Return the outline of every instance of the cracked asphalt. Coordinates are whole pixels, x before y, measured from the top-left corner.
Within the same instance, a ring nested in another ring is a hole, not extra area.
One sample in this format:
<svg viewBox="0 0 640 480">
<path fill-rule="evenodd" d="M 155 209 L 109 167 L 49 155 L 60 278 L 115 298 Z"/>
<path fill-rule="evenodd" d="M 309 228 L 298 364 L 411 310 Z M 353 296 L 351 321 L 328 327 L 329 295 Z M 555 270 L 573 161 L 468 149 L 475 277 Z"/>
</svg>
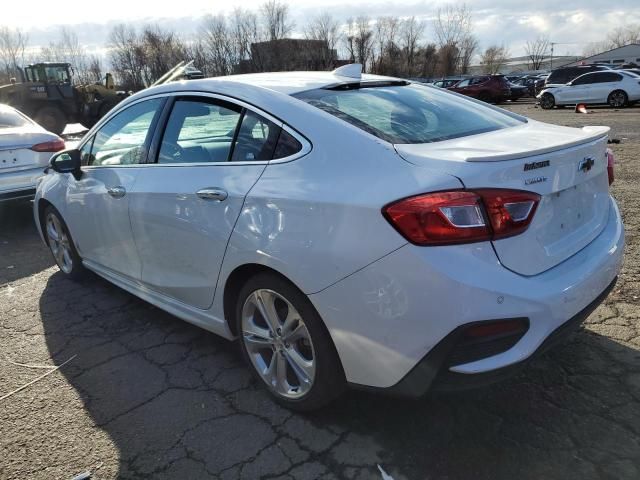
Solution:
<svg viewBox="0 0 640 480">
<path fill-rule="evenodd" d="M 574 114 L 571 109 L 544 111 L 524 103 L 509 108 L 537 119 L 567 125 L 603 124 L 612 126 L 612 138 L 622 139 L 614 148 L 618 161 L 613 192 L 621 208 L 628 232 L 625 268 L 613 293 L 570 340 L 532 363 L 526 371 L 506 382 L 471 392 L 430 396 L 416 402 L 351 391 L 330 407 L 314 414 L 294 414 L 273 403 L 242 362 L 236 345 L 189 325 L 94 276 L 80 285 L 64 279 L 36 235 L 29 203 L 0 204 L 0 397 L 50 371 L 37 367 L 58 365 L 72 358 L 65 366 L 0 402 L 0 479 L 70 479 L 86 470 L 98 479 L 124 478 L 131 479 L 381 479 L 378 464 L 396 480 L 472 479 L 640 479 L 640 194 L 640 109 L 597 109 L 590 115 Z"/>
</svg>

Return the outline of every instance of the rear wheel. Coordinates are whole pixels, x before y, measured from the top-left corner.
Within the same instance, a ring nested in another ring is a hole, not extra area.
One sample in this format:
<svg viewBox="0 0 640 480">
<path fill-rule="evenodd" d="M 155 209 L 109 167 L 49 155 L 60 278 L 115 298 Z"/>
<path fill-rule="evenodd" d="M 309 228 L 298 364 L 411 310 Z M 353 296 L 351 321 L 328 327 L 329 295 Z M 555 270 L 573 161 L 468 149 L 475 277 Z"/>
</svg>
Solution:
<svg viewBox="0 0 640 480">
<path fill-rule="evenodd" d="M 236 322 L 242 352 L 255 374 L 267 387 L 278 402 L 291 409 L 301 411 L 309 411 L 326 405 L 342 393 L 346 383 L 336 350 L 328 332 L 308 298 L 294 286 L 276 274 L 262 273 L 252 278 L 244 285 L 239 294 L 236 311 Z"/>
<path fill-rule="evenodd" d="M 555 99 L 552 94 L 548 93 L 544 93 L 541 98 L 540 100 L 540 104 L 541 108 L 546 109 L 552 109 L 555 105 Z"/>
<path fill-rule="evenodd" d="M 628 101 L 628 97 L 625 91 L 620 90 L 616 90 L 612 92 L 608 95 L 607 103 L 613 108 L 621 108 L 626 105 Z"/>
<path fill-rule="evenodd" d="M 481 92 L 478 96 L 477 99 L 484 102 L 489 103 L 491 100 L 491 98 L 489 94 L 485 92 Z"/>
<path fill-rule="evenodd" d="M 66 225 L 55 208 L 48 206 L 44 212 L 43 227 L 49 248 L 61 272 L 70 278 L 76 280 L 82 278 L 86 272 L 81 259 L 75 248 L 72 238 Z"/>
<path fill-rule="evenodd" d="M 67 122 L 66 115 L 59 108 L 51 106 L 46 106 L 37 111 L 34 120 L 47 130 L 59 135 L 64 131 Z"/>
</svg>

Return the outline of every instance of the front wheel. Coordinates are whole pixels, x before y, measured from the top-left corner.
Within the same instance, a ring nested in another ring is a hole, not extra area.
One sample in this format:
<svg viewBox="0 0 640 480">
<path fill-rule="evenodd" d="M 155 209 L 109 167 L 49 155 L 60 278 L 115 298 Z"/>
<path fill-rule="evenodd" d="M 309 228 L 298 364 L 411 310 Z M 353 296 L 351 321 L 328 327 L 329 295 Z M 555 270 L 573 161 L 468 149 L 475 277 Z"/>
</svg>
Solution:
<svg viewBox="0 0 640 480">
<path fill-rule="evenodd" d="M 44 214 L 43 226 L 48 246 L 59 268 L 65 275 L 74 280 L 82 278 L 86 272 L 81 259 L 75 248 L 72 238 L 66 225 L 55 208 L 50 206 L 45 209 Z"/>
<path fill-rule="evenodd" d="M 255 374 L 267 387 L 276 400 L 287 408 L 300 411 L 307 411 L 321 408 L 339 396 L 345 388 L 345 378 L 338 356 L 330 336 L 317 312 L 306 296 L 286 280 L 273 273 L 261 273 L 250 279 L 240 291 L 236 311 L 236 322 L 242 352 Z"/>
<path fill-rule="evenodd" d="M 554 107 L 555 103 L 555 99 L 552 94 L 548 93 L 544 93 L 541 98 L 540 100 L 540 104 L 541 108 L 546 109 L 551 109 Z"/>
<path fill-rule="evenodd" d="M 626 105 L 628 101 L 628 97 L 625 91 L 620 90 L 616 90 L 609 94 L 607 102 L 612 108 L 621 108 Z"/>
</svg>

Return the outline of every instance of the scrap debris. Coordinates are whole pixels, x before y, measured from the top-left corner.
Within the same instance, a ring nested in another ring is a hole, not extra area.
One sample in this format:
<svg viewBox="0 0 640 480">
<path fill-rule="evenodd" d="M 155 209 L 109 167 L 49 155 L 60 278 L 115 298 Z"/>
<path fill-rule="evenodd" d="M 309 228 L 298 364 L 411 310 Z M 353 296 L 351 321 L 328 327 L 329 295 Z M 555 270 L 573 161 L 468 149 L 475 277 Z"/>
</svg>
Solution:
<svg viewBox="0 0 640 480">
<path fill-rule="evenodd" d="M 19 364 L 15 362 L 9 362 L 17 365 L 32 368 L 48 368 L 48 371 L 35 379 L 31 381 L 0 397 L 0 402 L 19 392 L 34 384 L 39 381 L 58 370 L 65 365 L 74 359 L 78 354 L 71 356 L 68 360 L 57 366 L 48 366 Z"/>
</svg>

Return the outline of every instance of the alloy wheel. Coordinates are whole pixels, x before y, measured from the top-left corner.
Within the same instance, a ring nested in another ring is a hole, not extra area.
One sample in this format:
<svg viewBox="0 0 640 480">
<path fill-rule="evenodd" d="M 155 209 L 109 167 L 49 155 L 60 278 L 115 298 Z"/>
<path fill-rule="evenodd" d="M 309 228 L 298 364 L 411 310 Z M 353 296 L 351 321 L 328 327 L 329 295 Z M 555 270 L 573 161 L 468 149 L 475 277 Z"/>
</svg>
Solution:
<svg viewBox="0 0 640 480">
<path fill-rule="evenodd" d="M 620 108 L 624 106 L 627 100 L 625 93 L 621 91 L 614 91 L 610 96 L 610 105 L 615 108 Z"/>
<path fill-rule="evenodd" d="M 275 291 L 267 289 L 258 289 L 249 295 L 242 308 L 242 340 L 253 365 L 261 378 L 276 394 L 288 399 L 294 399 L 302 397 L 312 388 L 315 377 L 316 363 L 314 347 L 309 331 L 298 311 L 287 299 Z"/>
<path fill-rule="evenodd" d="M 64 273 L 69 274 L 73 268 L 73 263 L 69 238 L 66 233 L 57 215 L 49 213 L 46 219 L 46 232 L 48 239 L 49 246 L 59 267 Z"/>
</svg>

